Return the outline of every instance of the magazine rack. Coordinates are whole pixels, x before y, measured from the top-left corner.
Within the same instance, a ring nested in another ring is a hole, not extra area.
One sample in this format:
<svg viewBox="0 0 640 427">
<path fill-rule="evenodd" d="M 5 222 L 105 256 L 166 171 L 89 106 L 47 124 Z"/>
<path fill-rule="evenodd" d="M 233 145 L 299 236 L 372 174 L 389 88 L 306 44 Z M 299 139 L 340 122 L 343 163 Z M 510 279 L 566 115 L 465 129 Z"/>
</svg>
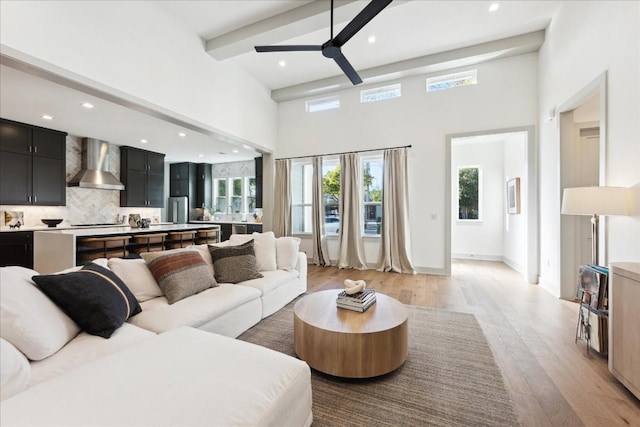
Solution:
<svg viewBox="0 0 640 427">
<path fill-rule="evenodd" d="M 579 268 L 578 298 L 580 299 L 578 321 L 576 329 L 575 343 L 580 339 L 586 340 L 588 354 L 592 346 L 593 326 L 591 322 L 591 313 L 595 315 L 598 323 L 597 335 L 598 343 L 597 349 L 600 354 L 606 355 L 608 351 L 608 280 L 608 269 L 604 267 L 592 265 L 584 265 Z"/>
</svg>

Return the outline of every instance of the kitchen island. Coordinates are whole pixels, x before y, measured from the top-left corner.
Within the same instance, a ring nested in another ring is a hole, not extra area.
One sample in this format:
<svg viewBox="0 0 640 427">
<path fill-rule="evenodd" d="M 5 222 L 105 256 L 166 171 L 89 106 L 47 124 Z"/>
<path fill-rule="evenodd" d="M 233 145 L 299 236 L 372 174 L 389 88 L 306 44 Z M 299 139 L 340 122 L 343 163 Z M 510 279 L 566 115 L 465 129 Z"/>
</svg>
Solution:
<svg viewBox="0 0 640 427">
<path fill-rule="evenodd" d="M 262 222 L 248 221 L 220 220 L 201 221 L 197 221 L 193 220 L 195 221 L 190 221 L 191 224 L 197 224 L 201 225 L 206 224 L 215 225 L 219 225 L 221 230 L 221 240 L 223 241 L 228 240 L 233 231 L 234 226 L 238 227 L 243 230 L 243 233 L 247 234 L 251 234 L 254 232 L 262 233 L 263 229 Z"/>
<path fill-rule="evenodd" d="M 33 236 L 34 241 L 33 248 L 34 269 L 42 274 L 48 274 L 77 266 L 78 239 L 99 238 L 107 238 L 121 236 L 141 236 L 139 235 L 188 231 L 209 230 L 217 227 L 213 224 L 162 224 L 152 226 L 148 228 L 133 228 L 125 226 L 90 228 L 56 229 L 48 229 L 40 231 L 34 231 Z"/>
</svg>

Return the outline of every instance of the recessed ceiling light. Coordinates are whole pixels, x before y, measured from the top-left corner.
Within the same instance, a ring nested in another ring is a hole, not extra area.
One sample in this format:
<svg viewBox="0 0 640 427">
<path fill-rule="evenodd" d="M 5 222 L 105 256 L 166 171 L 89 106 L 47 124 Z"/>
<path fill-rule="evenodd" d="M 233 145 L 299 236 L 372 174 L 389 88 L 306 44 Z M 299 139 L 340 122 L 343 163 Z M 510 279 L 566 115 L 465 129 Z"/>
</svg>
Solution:
<svg viewBox="0 0 640 427">
<path fill-rule="evenodd" d="M 284 60 L 280 60 L 278 63 L 278 64 L 280 67 L 284 67 L 286 66 L 286 62 Z"/>
<path fill-rule="evenodd" d="M 497 11 L 499 9 L 500 5 L 499 3 L 492 3 L 489 8 L 489 11 L 492 12 Z"/>
<path fill-rule="evenodd" d="M 179 135 L 178 136 L 182 137 L 186 137 L 186 133 L 182 132 L 181 132 L 177 134 Z"/>
<path fill-rule="evenodd" d="M 375 43 L 376 39 L 376 37 L 372 35 L 370 36 L 369 36 L 367 40 L 369 41 L 367 42 L 371 44 Z"/>
<path fill-rule="evenodd" d="M 235 150 L 232 150 L 233 153 L 237 153 L 240 151 L 233 149 Z"/>
<path fill-rule="evenodd" d="M 41 116 L 43 119 L 48 120 L 53 120 L 53 117 L 49 115 L 45 114 Z"/>
<path fill-rule="evenodd" d="M 148 140 L 144 139 L 142 139 L 139 141 L 143 144 L 149 143 L 148 142 Z"/>
<path fill-rule="evenodd" d="M 85 102 L 81 105 L 85 108 L 90 109 L 94 108 L 94 105 L 90 103 L 86 102 Z"/>
<path fill-rule="evenodd" d="M 203 158 L 204 156 L 204 154 L 198 154 L 199 159 L 200 158 Z"/>
</svg>

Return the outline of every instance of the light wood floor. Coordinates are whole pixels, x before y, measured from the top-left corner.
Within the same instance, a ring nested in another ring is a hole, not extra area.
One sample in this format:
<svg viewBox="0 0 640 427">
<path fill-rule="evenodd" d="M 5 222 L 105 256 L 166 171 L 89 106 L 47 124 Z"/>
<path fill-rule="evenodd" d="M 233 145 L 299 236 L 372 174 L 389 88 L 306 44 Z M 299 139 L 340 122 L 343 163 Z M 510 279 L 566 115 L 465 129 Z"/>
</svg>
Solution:
<svg viewBox="0 0 640 427">
<path fill-rule="evenodd" d="M 583 341 L 574 342 L 578 311 L 577 304 L 556 298 L 537 286 L 528 284 L 519 274 L 502 263 L 494 262 L 453 260 L 451 277 L 424 275 L 405 275 L 372 271 L 342 270 L 333 267 L 325 268 L 309 265 L 308 278 L 309 291 L 337 288 L 342 288 L 344 279 L 365 279 L 370 287 L 408 304 L 475 314 L 484 331 L 499 366 L 521 422 L 525 426 L 640 426 L 640 402 L 614 379 L 608 370 L 606 359 L 592 352 L 588 355 Z"/>
</svg>

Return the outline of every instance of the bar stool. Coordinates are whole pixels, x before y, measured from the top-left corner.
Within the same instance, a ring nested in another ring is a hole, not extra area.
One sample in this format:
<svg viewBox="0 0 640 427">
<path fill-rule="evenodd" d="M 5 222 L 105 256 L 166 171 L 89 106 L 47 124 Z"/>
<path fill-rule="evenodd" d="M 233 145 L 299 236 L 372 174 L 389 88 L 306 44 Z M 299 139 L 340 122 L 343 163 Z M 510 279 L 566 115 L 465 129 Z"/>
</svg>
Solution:
<svg viewBox="0 0 640 427">
<path fill-rule="evenodd" d="M 200 244 L 219 243 L 220 241 L 220 227 L 210 229 L 202 230 L 198 230 L 196 234 L 196 244 Z"/>
<path fill-rule="evenodd" d="M 167 239 L 165 242 L 165 247 L 168 249 L 173 249 L 182 248 L 194 245 L 194 238 L 197 231 L 191 230 L 187 230 L 189 231 L 169 232 Z"/>
<path fill-rule="evenodd" d="M 127 246 L 131 236 L 113 236 L 111 237 L 87 238 L 77 238 L 77 257 L 76 264 L 81 264 L 85 262 L 100 258 L 106 258 L 123 257 L 128 255 Z"/>
<path fill-rule="evenodd" d="M 165 239 L 168 234 L 166 233 L 156 233 L 150 234 L 137 235 L 133 237 L 132 242 L 129 248 L 130 251 L 136 253 L 163 251 Z"/>
</svg>

